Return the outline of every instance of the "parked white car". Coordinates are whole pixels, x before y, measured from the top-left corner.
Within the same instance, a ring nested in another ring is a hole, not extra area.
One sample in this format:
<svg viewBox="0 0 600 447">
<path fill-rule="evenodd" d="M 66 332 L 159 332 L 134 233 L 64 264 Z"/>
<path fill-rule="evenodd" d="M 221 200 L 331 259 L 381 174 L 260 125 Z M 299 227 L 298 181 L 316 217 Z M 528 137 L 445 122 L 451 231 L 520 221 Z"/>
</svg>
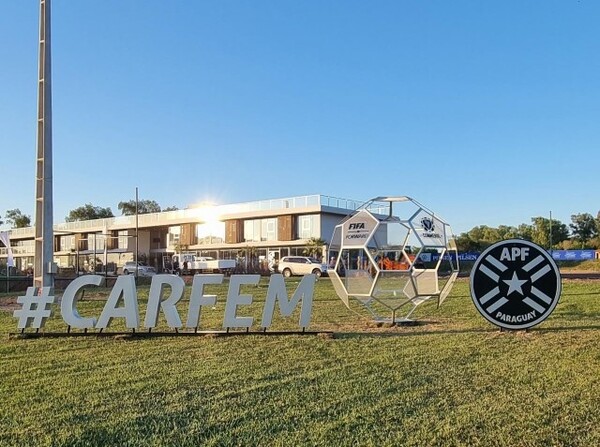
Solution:
<svg viewBox="0 0 600 447">
<path fill-rule="evenodd" d="M 278 271 L 283 274 L 283 276 L 287 278 L 293 275 L 298 275 L 315 274 L 318 278 L 327 272 L 327 264 L 322 263 L 314 258 L 298 256 L 286 256 L 281 259 L 277 267 Z"/>
<path fill-rule="evenodd" d="M 136 261 L 130 261 L 125 263 L 122 269 L 124 275 L 133 274 L 135 276 L 137 268 L 137 273 L 139 277 L 147 277 L 156 275 L 156 270 L 152 267 L 142 262 L 138 262 L 136 267 Z"/>
</svg>

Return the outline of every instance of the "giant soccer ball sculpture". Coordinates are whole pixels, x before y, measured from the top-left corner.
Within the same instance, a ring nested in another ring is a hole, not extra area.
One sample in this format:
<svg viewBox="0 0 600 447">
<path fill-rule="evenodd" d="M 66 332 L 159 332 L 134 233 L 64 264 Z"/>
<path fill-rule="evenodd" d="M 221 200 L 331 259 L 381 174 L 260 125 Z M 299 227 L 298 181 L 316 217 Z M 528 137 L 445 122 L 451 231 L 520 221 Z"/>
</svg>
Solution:
<svg viewBox="0 0 600 447">
<path fill-rule="evenodd" d="M 350 298 L 357 300 L 371 313 L 376 321 L 397 323 L 410 322 L 410 316 L 419 305 L 432 298 L 436 298 L 439 307 L 448 295 L 459 272 L 457 247 L 450 226 L 431 211 L 410 197 L 401 196 L 397 197 L 377 197 L 364 204 L 335 227 L 329 250 L 329 275 L 336 292 L 346 305 L 350 308 Z M 382 315 L 391 313 L 391 318 Z"/>
</svg>

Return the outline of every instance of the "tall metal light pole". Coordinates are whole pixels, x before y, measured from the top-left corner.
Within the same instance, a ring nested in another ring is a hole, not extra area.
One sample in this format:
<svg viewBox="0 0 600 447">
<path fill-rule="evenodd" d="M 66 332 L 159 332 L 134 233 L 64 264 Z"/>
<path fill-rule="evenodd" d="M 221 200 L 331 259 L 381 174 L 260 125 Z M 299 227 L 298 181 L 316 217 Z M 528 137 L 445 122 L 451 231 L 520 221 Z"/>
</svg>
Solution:
<svg viewBox="0 0 600 447">
<path fill-rule="evenodd" d="M 549 223 L 550 230 L 549 234 L 550 252 L 551 256 L 552 255 L 553 247 L 552 228 L 552 212 L 550 209 L 550 215 L 549 213 L 550 218 Z"/>
<path fill-rule="evenodd" d="M 51 85 L 51 7 L 50 0 L 40 0 L 40 29 L 39 52 L 38 89 L 37 147 L 35 230 L 34 287 L 53 286 L 53 277 L 50 271 L 50 266 L 53 260 L 53 234 L 52 147 L 52 108 Z"/>
<path fill-rule="evenodd" d="M 136 265 L 135 276 L 137 280 L 139 273 L 139 261 L 138 257 L 139 249 L 139 201 L 138 188 L 136 185 L 135 192 L 135 224 L 136 228 L 135 239 L 135 261 Z"/>
</svg>

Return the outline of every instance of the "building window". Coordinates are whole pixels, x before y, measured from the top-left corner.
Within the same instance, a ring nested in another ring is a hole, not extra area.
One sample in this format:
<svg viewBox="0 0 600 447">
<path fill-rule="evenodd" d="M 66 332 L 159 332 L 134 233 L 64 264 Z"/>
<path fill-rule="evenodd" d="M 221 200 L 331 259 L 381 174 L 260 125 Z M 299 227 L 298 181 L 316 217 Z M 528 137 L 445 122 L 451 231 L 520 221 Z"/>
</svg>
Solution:
<svg viewBox="0 0 600 447">
<path fill-rule="evenodd" d="M 11 247 L 14 255 L 31 254 L 35 252 L 35 240 L 21 240 L 19 241 L 11 241 Z M 0 249 L 0 254 L 7 255 L 8 249 L 3 246 Z"/>
<path fill-rule="evenodd" d="M 277 219 L 273 218 L 267 219 L 261 219 L 261 241 L 277 241 Z"/>
<path fill-rule="evenodd" d="M 167 239 L 167 246 L 168 248 L 173 249 L 178 246 L 180 241 L 181 227 L 179 226 L 172 226 L 168 228 Z"/>
<path fill-rule="evenodd" d="M 74 251 L 75 249 L 75 236 L 71 235 L 67 235 L 69 236 L 60 236 L 59 243 L 59 251 L 63 252 L 68 251 Z"/>
<path fill-rule="evenodd" d="M 277 218 L 267 218 L 265 219 L 244 220 L 244 241 L 248 242 L 273 241 L 277 241 Z"/>
<path fill-rule="evenodd" d="M 96 251 L 100 250 L 104 250 L 105 246 L 105 236 L 101 234 L 93 233 L 89 234 L 88 235 L 88 250 Z"/>
<path fill-rule="evenodd" d="M 214 221 L 216 222 L 210 222 L 197 225 L 196 229 L 197 235 L 197 242 L 199 245 L 216 244 L 220 244 L 224 242 L 225 236 L 225 222 Z"/>
<path fill-rule="evenodd" d="M 255 221 L 253 220 L 245 220 L 244 223 L 244 241 L 247 242 L 253 242 L 260 241 L 260 231 L 256 232 L 254 226 Z"/>
<path fill-rule="evenodd" d="M 118 231 L 118 249 L 127 249 L 128 247 L 128 233 L 127 229 L 122 231 Z"/>
<path fill-rule="evenodd" d="M 298 235 L 299 239 L 309 239 L 313 237 L 318 238 L 320 237 L 319 220 L 319 215 L 302 215 L 298 217 Z"/>
</svg>

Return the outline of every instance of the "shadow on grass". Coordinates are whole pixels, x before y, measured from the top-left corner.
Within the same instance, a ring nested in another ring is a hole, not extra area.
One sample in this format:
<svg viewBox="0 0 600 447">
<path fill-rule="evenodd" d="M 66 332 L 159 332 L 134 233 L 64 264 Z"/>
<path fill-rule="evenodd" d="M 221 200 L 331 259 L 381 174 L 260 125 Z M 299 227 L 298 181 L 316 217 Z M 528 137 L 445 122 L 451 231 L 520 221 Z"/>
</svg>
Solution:
<svg viewBox="0 0 600 447">
<path fill-rule="evenodd" d="M 562 293 L 561 296 L 585 296 L 596 295 L 600 295 L 600 291 L 598 292 L 591 292 L 573 293 Z"/>
<path fill-rule="evenodd" d="M 414 336 L 433 335 L 463 334 L 474 333 L 490 333 L 499 332 L 498 328 L 471 328 L 469 329 L 458 329 L 422 331 L 393 332 L 395 333 L 387 332 L 335 332 L 334 337 L 338 339 L 363 337 L 372 338 L 408 337 Z"/>
<path fill-rule="evenodd" d="M 600 291 L 596 292 L 579 292 L 581 293 L 564 292 L 560 295 L 565 296 L 585 296 L 596 295 L 600 295 Z M 465 298 L 472 299 L 471 295 L 464 294 L 466 295 L 452 295 L 452 298 L 455 299 L 461 298 Z"/>
<path fill-rule="evenodd" d="M 495 327 L 483 328 L 450 329 L 446 330 L 424 330 L 418 331 L 396 332 L 334 332 L 334 338 L 341 339 L 362 337 L 371 338 L 381 338 L 404 337 L 432 335 L 472 334 L 484 334 L 503 333 L 507 334 L 516 333 L 549 333 L 567 331 L 592 330 L 600 330 L 600 324 L 597 325 L 563 326 L 536 328 L 530 328 L 526 330 L 501 330 Z"/>
<path fill-rule="evenodd" d="M 595 325 L 567 326 L 546 327 L 542 328 L 532 328 L 528 331 L 532 332 L 536 332 L 538 333 L 549 332 L 572 331 L 581 330 L 600 330 L 600 324 L 593 324 Z"/>
</svg>

